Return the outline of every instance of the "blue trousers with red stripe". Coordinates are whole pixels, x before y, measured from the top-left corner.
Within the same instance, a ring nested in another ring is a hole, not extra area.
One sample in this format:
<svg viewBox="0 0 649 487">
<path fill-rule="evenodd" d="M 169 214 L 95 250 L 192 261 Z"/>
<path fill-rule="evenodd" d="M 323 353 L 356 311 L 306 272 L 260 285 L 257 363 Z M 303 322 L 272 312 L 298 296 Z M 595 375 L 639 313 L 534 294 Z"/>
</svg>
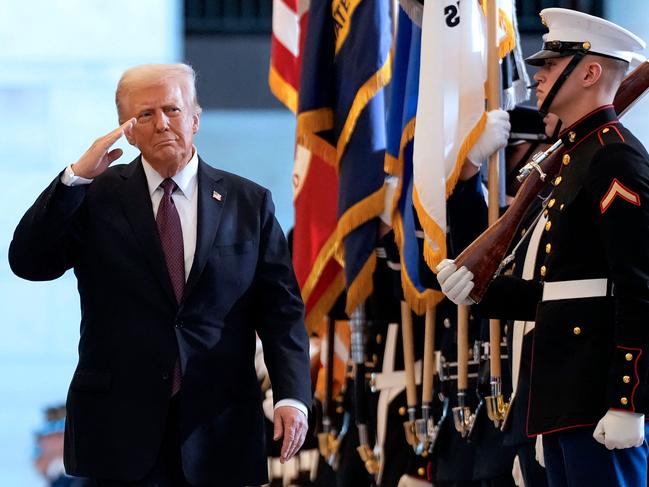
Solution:
<svg viewBox="0 0 649 487">
<path fill-rule="evenodd" d="M 608 450 L 605 446 L 597 442 L 592 435 L 595 428 L 578 428 L 543 435 L 544 456 L 549 487 L 647 487 L 647 464 L 649 453 L 649 426 L 645 426 L 645 442 L 639 447 L 633 448 Z"/>
</svg>

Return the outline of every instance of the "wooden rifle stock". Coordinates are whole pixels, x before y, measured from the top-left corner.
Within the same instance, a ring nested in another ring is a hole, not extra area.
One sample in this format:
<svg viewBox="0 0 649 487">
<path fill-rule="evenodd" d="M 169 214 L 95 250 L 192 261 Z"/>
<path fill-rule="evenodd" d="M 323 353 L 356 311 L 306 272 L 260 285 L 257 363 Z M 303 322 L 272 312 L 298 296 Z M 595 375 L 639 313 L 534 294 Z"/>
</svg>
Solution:
<svg viewBox="0 0 649 487">
<path fill-rule="evenodd" d="M 540 191 L 548 181 L 558 173 L 561 166 L 559 144 L 550 156 L 538 165 L 547 176 L 543 180 L 539 171 L 535 170 L 531 171 L 519 189 L 516 196 L 507 211 L 458 256 L 456 260 L 457 267 L 466 266 L 474 275 L 474 287 L 469 296 L 477 303 L 481 300 L 494 277 L 512 242 L 519 226 Z M 640 98 L 649 87 L 649 61 L 645 61 L 623 80 L 617 92 L 613 103 L 617 114 L 621 115 Z"/>
</svg>

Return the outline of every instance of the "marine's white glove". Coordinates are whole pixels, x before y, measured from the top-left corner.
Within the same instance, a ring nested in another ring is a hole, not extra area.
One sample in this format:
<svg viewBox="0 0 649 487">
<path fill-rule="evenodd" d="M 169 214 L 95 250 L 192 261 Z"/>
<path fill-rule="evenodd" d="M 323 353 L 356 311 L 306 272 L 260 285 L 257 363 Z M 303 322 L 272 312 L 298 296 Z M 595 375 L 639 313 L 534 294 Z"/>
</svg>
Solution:
<svg viewBox="0 0 649 487">
<path fill-rule="evenodd" d="M 543 435 L 537 435 L 536 437 L 535 450 L 535 458 L 537 462 L 541 465 L 541 467 L 545 468 L 544 452 L 543 445 Z"/>
<path fill-rule="evenodd" d="M 518 487 L 525 487 L 524 480 L 521 469 L 520 464 L 519 456 L 516 455 L 513 462 L 512 472 L 512 476 L 514 481 L 514 484 Z"/>
<path fill-rule="evenodd" d="M 486 124 L 484 130 L 469 152 L 467 157 L 471 163 L 478 167 L 495 152 L 506 146 L 509 138 L 511 127 L 509 119 L 509 113 L 501 109 L 488 111 Z"/>
<path fill-rule="evenodd" d="M 445 259 L 436 266 L 437 274 L 437 279 L 440 285 L 442 292 L 454 303 L 458 305 L 468 305 L 475 304 L 469 296 L 470 291 L 474 288 L 473 275 L 466 267 L 457 268 L 454 261 L 449 259 Z"/>
<path fill-rule="evenodd" d="M 644 433 L 645 419 L 643 414 L 617 410 L 609 409 L 602 419 L 598 423 L 594 431 L 593 436 L 595 440 L 604 445 L 610 450 L 615 449 L 621 449 L 641 446 L 644 440 Z"/>
<path fill-rule="evenodd" d="M 397 487 L 430 487 L 433 485 L 429 482 L 423 479 L 403 474 L 400 479 Z"/>
</svg>

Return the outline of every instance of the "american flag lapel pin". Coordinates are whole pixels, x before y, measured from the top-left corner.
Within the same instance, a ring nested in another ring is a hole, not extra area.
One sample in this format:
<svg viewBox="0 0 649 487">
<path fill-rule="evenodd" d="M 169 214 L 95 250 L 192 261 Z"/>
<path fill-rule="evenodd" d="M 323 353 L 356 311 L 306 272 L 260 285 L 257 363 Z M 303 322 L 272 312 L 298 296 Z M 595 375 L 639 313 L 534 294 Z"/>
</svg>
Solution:
<svg viewBox="0 0 649 487">
<path fill-rule="evenodd" d="M 222 196 L 219 192 L 215 191 L 213 191 L 212 194 L 212 198 L 220 202 L 221 200 L 222 202 Z"/>
</svg>

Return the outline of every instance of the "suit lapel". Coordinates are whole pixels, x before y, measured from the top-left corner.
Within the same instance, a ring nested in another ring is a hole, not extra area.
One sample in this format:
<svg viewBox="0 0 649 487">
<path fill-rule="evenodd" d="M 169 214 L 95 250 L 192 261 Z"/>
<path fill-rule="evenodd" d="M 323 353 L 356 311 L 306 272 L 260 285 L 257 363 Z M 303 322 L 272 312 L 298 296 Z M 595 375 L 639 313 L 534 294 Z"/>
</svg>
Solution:
<svg viewBox="0 0 649 487">
<path fill-rule="evenodd" d="M 195 286 L 203 270 L 210 253 L 221 218 L 227 195 L 223 179 L 220 173 L 199 158 L 198 174 L 197 231 L 197 242 L 194 260 L 185 289 L 183 303 Z"/>
<path fill-rule="evenodd" d="M 138 157 L 123 170 L 121 177 L 125 180 L 119 191 L 121 200 L 126 217 L 137 239 L 144 249 L 144 255 L 156 278 L 162 286 L 166 295 L 176 304 L 176 300 L 168 273 L 155 221 L 146 178 L 142 165 L 140 157 Z"/>
</svg>

